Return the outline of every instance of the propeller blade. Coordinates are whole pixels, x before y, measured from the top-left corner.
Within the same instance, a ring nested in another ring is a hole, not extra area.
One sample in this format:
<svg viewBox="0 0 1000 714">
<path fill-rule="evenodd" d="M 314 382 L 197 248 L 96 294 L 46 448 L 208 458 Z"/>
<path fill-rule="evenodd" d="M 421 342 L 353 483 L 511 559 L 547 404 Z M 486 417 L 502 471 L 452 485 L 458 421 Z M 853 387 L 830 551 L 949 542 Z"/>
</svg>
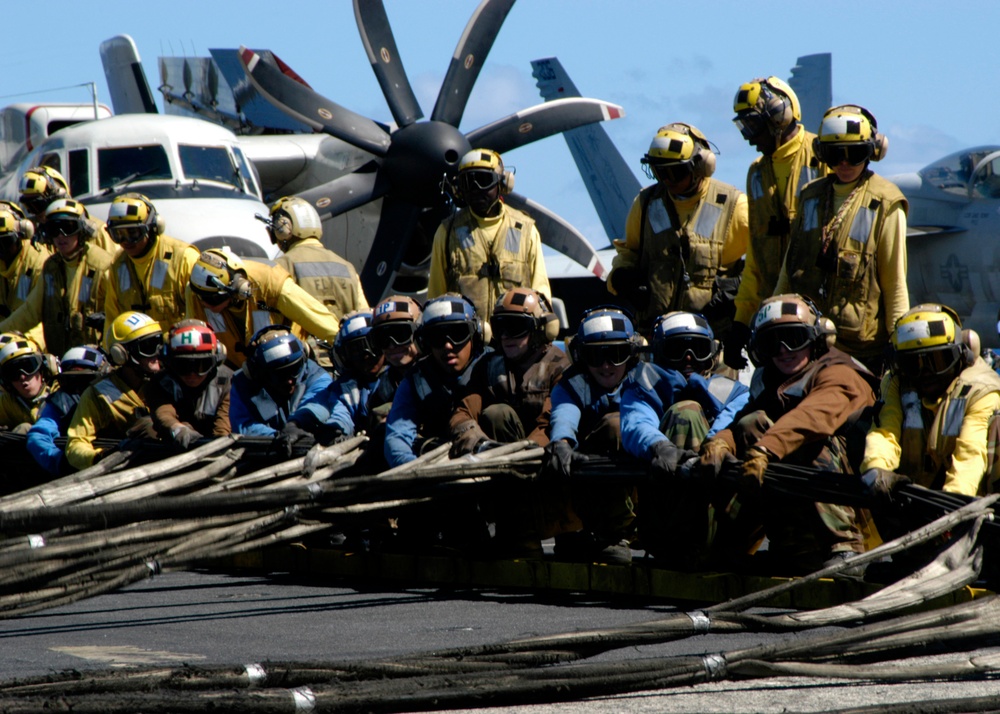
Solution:
<svg viewBox="0 0 1000 714">
<path fill-rule="evenodd" d="M 258 54 L 242 46 L 239 49 L 240 61 L 250 81 L 268 101 L 291 117 L 306 124 L 314 130 L 321 131 L 378 156 L 384 156 L 390 143 L 389 134 L 374 122 L 327 99 L 283 73 L 280 69 L 262 60 Z"/>
<path fill-rule="evenodd" d="M 354 0 L 354 9 L 356 20 L 364 47 L 395 121 L 400 128 L 410 125 L 424 116 L 406 75 L 383 4 L 381 0 Z"/>
<path fill-rule="evenodd" d="M 431 117 L 431 121 L 439 121 L 458 127 L 464 113 L 470 94 L 501 27 L 515 0 L 483 0 L 470 19 L 455 50 Z"/>
<path fill-rule="evenodd" d="M 381 180 L 375 162 L 370 162 L 358 170 L 341 176 L 331 181 L 296 194 L 313 205 L 321 215 L 336 216 L 368 203 L 384 195 L 389 187 L 387 181 Z"/>
<path fill-rule="evenodd" d="M 400 265 L 418 221 L 421 208 L 407 201 L 398 199 L 391 194 L 386 194 L 383 199 L 382 211 L 372 245 L 360 275 L 360 279 L 365 293 L 373 303 L 380 300 L 385 296 Z"/>
<path fill-rule="evenodd" d="M 568 98 L 547 102 L 531 107 L 469 132 L 466 137 L 473 147 L 484 147 L 503 153 L 557 133 L 594 123 L 623 117 L 625 113 L 621 106 L 595 99 L 581 98 Z"/>
<path fill-rule="evenodd" d="M 606 271 L 595 250 L 587 238 L 564 219 L 543 206 L 515 192 L 505 197 L 505 201 L 508 205 L 528 213 L 535 221 L 543 243 L 575 261 L 599 278 L 603 279 Z"/>
</svg>

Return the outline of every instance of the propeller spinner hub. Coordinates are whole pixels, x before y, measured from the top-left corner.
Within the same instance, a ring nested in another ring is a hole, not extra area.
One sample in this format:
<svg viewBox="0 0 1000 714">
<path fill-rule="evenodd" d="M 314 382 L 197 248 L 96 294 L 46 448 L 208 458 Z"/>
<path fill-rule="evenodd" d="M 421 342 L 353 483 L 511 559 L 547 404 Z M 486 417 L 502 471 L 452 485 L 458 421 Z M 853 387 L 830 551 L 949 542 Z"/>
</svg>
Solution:
<svg viewBox="0 0 1000 714">
<path fill-rule="evenodd" d="M 419 205 L 432 204 L 440 195 L 440 183 L 445 174 L 452 178 L 456 175 L 461 157 L 472 148 L 465 136 L 456 128 L 443 122 L 430 121 L 411 124 L 392 133 L 392 140 L 383 162 L 383 170 L 387 172 L 393 189 Z"/>
</svg>

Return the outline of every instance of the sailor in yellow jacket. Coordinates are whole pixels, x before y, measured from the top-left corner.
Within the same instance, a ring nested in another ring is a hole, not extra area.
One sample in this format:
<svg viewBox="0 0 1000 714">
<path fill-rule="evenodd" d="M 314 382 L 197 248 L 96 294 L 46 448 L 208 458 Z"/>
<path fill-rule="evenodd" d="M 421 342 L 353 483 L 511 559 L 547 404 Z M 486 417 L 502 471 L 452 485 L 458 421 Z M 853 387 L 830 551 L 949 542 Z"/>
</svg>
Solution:
<svg viewBox="0 0 1000 714">
<path fill-rule="evenodd" d="M 143 393 L 147 381 L 162 369 L 163 336 L 160 324 L 147 315 L 132 310 L 118 316 L 108 327 L 110 361 L 117 367 L 111 374 L 89 386 L 82 394 L 67 431 L 66 459 L 77 470 L 88 468 L 107 453 L 95 447 L 97 437 L 122 439 L 144 418 L 150 417 Z"/>
<path fill-rule="evenodd" d="M 73 346 L 97 343 L 104 326 L 103 310 L 109 269 L 113 258 L 93 241 L 95 235 L 82 204 L 72 199 L 58 199 L 49 205 L 39 231 L 45 243 L 54 246 L 55 252 L 45 262 L 42 269 L 43 279 L 37 282 L 25 302 L 6 319 L 0 322 L 0 332 L 19 331 L 26 333 L 40 328 L 43 332 L 46 348 L 52 354 L 64 354 Z"/>
<path fill-rule="evenodd" d="M 339 321 L 325 306 L 296 283 L 285 269 L 253 261 L 243 261 L 226 248 L 202 251 L 192 271 L 185 295 L 186 317 L 204 321 L 214 330 L 227 351 L 227 363 L 234 369 L 241 367 L 247 357 L 247 346 L 255 333 L 267 325 L 294 323 L 318 339 L 333 343 L 339 328 Z"/>
<path fill-rule="evenodd" d="M 34 286 L 41 282 L 42 269 L 51 252 L 47 247 L 33 242 L 34 225 L 17 203 L 5 202 L 0 207 L 0 314 L 7 317 L 19 308 L 27 299 Z M 40 327 L 35 327 L 29 335 L 41 348 L 45 349 L 43 332 Z"/>
<path fill-rule="evenodd" d="M 69 184 L 59 171 L 49 166 L 40 166 L 27 169 L 20 179 L 19 186 L 20 195 L 19 200 L 21 205 L 29 213 L 37 235 L 41 232 L 49 208 L 54 202 L 73 198 L 70 192 Z M 92 242 L 98 245 L 113 257 L 117 255 L 120 249 L 112 239 L 105 222 L 91 216 L 84 210 L 84 219 L 89 227 Z"/>
<path fill-rule="evenodd" d="M 50 393 L 50 383 L 55 376 L 55 359 L 43 354 L 38 346 L 28 338 L 19 336 L 7 342 L 0 351 L 0 381 L 4 389 L 0 392 L 0 426 L 19 434 L 26 434 L 31 425 L 37 420 L 45 400 Z"/>
<path fill-rule="evenodd" d="M 892 366 L 882 385 L 883 404 L 876 422 L 868 432 L 861 472 L 876 491 L 888 492 L 902 478 L 926 487 L 970 496 L 985 495 L 988 486 L 986 475 L 993 466 L 988 459 L 988 430 L 991 417 L 1000 407 L 1000 378 L 977 353 L 976 339 L 963 332 L 958 316 L 949 308 L 934 303 L 913 307 L 898 322 L 891 336 Z"/>
<path fill-rule="evenodd" d="M 530 216 L 505 204 L 503 199 L 513 188 L 513 172 L 505 170 L 500 154 L 487 149 L 473 149 L 460 159 L 458 177 L 452 189 L 457 201 L 466 205 L 438 226 L 433 242 L 427 296 L 430 300 L 450 292 L 459 292 L 472 302 L 479 317 L 485 322 L 490 319 L 496 302 L 512 287 L 533 288 L 551 302 L 552 293 L 545 266 L 540 236 L 534 221 Z"/>
<path fill-rule="evenodd" d="M 163 234 L 165 224 L 150 201 L 140 194 L 128 193 L 114 199 L 109 209 L 108 225 L 113 239 L 123 250 L 114 260 L 109 273 L 109 284 L 104 308 L 106 325 L 111 325 L 118 316 L 127 311 L 137 311 L 148 315 L 159 323 L 165 332 L 185 316 L 185 291 L 193 268 L 198 259 L 198 250 L 186 242 Z M 105 347 L 109 346 L 107 329 L 105 335 Z"/>
</svg>

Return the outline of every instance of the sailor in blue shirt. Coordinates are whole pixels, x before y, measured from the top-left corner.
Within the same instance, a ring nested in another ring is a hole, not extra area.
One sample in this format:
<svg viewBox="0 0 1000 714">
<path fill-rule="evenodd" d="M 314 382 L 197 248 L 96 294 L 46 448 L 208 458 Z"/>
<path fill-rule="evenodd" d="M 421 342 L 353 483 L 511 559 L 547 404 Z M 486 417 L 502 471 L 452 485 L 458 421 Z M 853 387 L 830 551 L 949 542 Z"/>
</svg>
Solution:
<svg viewBox="0 0 1000 714">
<path fill-rule="evenodd" d="M 273 436 L 276 440 L 276 446 L 290 456 L 292 446 L 298 442 L 308 443 L 313 440 L 313 435 L 321 430 L 329 419 L 330 413 L 325 398 L 326 391 L 333 381 L 331 376 L 315 362 L 307 357 L 302 343 L 283 325 L 271 325 L 258 330 L 248 346 L 249 354 L 242 369 L 233 377 L 230 404 L 230 419 L 234 433 L 256 436 Z"/>
<path fill-rule="evenodd" d="M 341 320 L 340 328 L 331 350 L 331 356 L 338 375 L 329 388 L 327 396 L 330 413 L 329 425 L 332 430 L 328 437 L 334 440 L 365 430 L 368 419 L 368 403 L 370 392 L 383 368 L 384 358 L 381 352 L 374 349 L 370 340 L 373 316 L 371 309 L 348 312 Z"/>
</svg>

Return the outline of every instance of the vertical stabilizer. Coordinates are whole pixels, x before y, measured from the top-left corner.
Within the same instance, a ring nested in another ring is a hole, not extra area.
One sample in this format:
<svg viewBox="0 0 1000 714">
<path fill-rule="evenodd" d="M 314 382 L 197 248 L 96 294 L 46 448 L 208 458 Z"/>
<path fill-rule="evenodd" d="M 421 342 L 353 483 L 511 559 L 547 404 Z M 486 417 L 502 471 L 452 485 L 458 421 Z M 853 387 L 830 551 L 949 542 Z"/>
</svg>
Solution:
<svg viewBox="0 0 1000 714">
<path fill-rule="evenodd" d="M 626 219 L 633 200 L 640 190 L 641 185 L 603 128 L 598 123 L 562 132 L 564 136 L 609 240 L 624 237 Z M 557 99 L 581 96 L 558 59 L 553 57 L 531 61 L 534 75 L 542 98 L 547 101 Z"/>
<path fill-rule="evenodd" d="M 115 114 L 136 114 L 145 113 L 154 114 L 158 113 L 154 98 L 143 69 L 139 55 L 133 39 L 127 35 L 118 35 L 100 43 L 100 54 Z"/>
<path fill-rule="evenodd" d="M 802 111 L 802 123 L 810 132 L 816 132 L 821 124 L 823 115 L 832 105 L 832 55 L 827 52 L 799 57 L 788 82 L 799 99 Z"/>
</svg>

